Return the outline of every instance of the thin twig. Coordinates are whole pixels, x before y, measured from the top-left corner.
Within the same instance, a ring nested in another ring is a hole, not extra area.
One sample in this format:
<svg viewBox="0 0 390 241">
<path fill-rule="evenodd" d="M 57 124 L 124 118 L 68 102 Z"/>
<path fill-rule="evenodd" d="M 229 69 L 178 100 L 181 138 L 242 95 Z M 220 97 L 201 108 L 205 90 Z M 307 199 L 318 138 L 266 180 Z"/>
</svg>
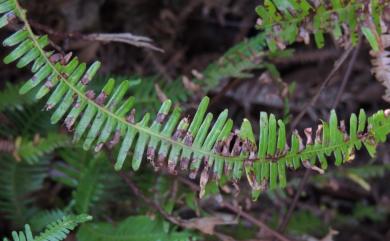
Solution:
<svg viewBox="0 0 390 241">
<path fill-rule="evenodd" d="M 138 187 L 131 179 L 128 174 L 123 171 L 118 172 L 120 177 L 124 180 L 127 185 L 135 195 L 152 208 L 158 212 L 168 221 L 180 227 L 187 229 L 195 229 L 207 235 L 212 234 L 207 232 L 200 227 L 198 227 L 190 220 L 184 220 L 178 217 L 172 215 L 167 212 L 157 203 L 150 199 L 145 195 L 142 192 Z M 234 241 L 234 239 L 228 235 L 224 234 L 215 231 L 212 233 L 222 241 Z M 108 151 L 109 155 L 111 161 L 114 166 L 115 161 L 112 155 L 112 151 Z"/>
<path fill-rule="evenodd" d="M 248 221 L 257 226 L 265 230 L 271 234 L 273 236 L 278 239 L 282 241 L 289 241 L 291 240 L 284 236 L 280 233 L 274 230 L 267 225 L 263 222 L 255 218 L 247 213 L 236 207 L 228 203 L 224 202 L 222 205 L 228 209 L 234 212 L 238 215 L 243 217 L 244 218 Z"/>
<path fill-rule="evenodd" d="M 153 40 L 147 37 L 142 36 L 138 36 L 130 33 L 94 33 L 92 34 L 88 34 L 83 36 L 83 40 L 95 41 L 108 42 L 118 42 L 127 44 L 135 46 L 154 50 L 160 52 L 164 52 L 164 50 L 152 44 Z"/>
<path fill-rule="evenodd" d="M 167 81 L 171 81 L 173 79 L 168 72 L 166 68 L 152 51 L 144 51 L 146 52 L 146 56 L 154 66 L 156 70 L 161 76 L 162 77 Z"/>
<path fill-rule="evenodd" d="M 127 174 L 120 170 L 119 175 L 125 182 L 135 195 L 140 198 L 147 204 L 157 211 L 167 220 L 172 223 L 182 227 L 186 227 L 183 223 L 184 220 L 182 220 L 173 216 L 169 214 L 160 206 L 145 196 L 134 183 L 128 176 Z"/>
<path fill-rule="evenodd" d="M 295 194 L 292 202 L 287 212 L 282 219 L 282 223 L 279 225 L 278 230 L 279 232 L 283 233 L 285 230 L 288 224 L 294 210 L 296 206 L 300 196 L 306 184 L 309 179 L 311 173 L 311 169 L 306 169 L 303 177 L 300 182 L 297 190 Z"/>
<path fill-rule="evenodd" d="M 310 102 L 306 104 L 302 110 L 294 120 L 291 125 L 291 130 L 295 129 L 299 122 L 304 116 L 307 113 L 308 109 L 316 103 L 320 95 L 325 88 L 328 83 L 339 69 L 345 61 L 353 48 L 352 46 L 345 50 L 345 51 L 340 58 L 336 61 L 334 66 L 332 70 L 328 75 L 324 81 L 322 83 L 318 89 L 315 96 L 314 95 Z"/>
<path fill-rule="evenodd" d="M 102 42 L 106 43 L 111 42 L 116 42 L 123 43 L 135 46 L 154 50 L 160 52 L 164 52 L 164 50 L 160 48 L 153 45 L 153 40 L 148 37 L 135 35 L 131 33 L 99 33 L 83 34 L 76 32 L 59 32 L 50 28 L 50 27 L 41 24 L 34 21 L 30 21 L 31 25 L 36 29 L 43 31 L 50 35 L 65 39 L 67 38 L 72 39 L 76 39 L 88 41 Z"/>
<path fill-rule="evenodd" d="M 222 206 L 237 214 L 237 215 L 242 217 L 251 223 L 265 230 L 271 234 L 274 237 L 282 241 L 291 241 L 286 237 L 284 236 L 280 233 L 276 231 L 271 228 L 266 224 L 260 220 L 257 219 L 246 212 L 237 207 L 233 206 L 233 205 L 226 202 L 223 202 L 221 206 Z M 182 177 L 178 177 L 178 180 L 189 187 L 194 191 L 200 191 L 200 187 L 196 185 L 192 182 L 187 179 Z"/>
<path fill-rule="evenodd" d="M 356 47 L 353 53 L 348 65 L 347 70 L 343 78 L 342 83 L 337 94 L 336 98 L 333 103 L 332 106 L 333 109 L 335 109 L 339 103 L 341 99 L 341 97 L 344 91 L 349 79 L 353 69 L 356 62 L 357 57 L 360 49 L 361 44 L 361 40 L 359 39 L 358 45 Z"/>
<path fill-rule="evenodd" d="M 298 200 L 305 186 L 309 179 L 311 173 L 311 169 L 306 169 L 304 175 L 299 184 L 297 191 L 294 196 L 293 200 L 286 214 L 284 215 L 282 223 L 279 226 L 278 230 L 282 233 L 284 232 L 291 218 L 293 212 L 298 202 Z M 347 83 L 351 73 L 357 57 L 360 47 L 361 40 L 358 45 L 354 50 L 353 54 L 349 62 L 347 70 L 343 78 L 341 86 L 334 103 L 333 102 L 332 108 L 336 108 Z M 332 71 L 327 77 L 311 101 L 309 106 L 314 105 L 318 98 L 320 94 L 336 71 L 338 70 L 347 58 L 352 49 L 353 48 L 348 48 L 341 57 L 336 63 Z M 295 127 L 299 121 L 305 114 L 308 108 L 304 107 L 306 108 L 300 113 L 303 115 L 298 116 L 295 120 L 295 122 L 291 125 Z"/>
<path fill-rule="evenodd" d="M 147 197 L 141 192 L 137 186 L 125 172 L 121 171 L 120 170 L 119 175 L 125 182 L 135 195 L 141 199 L 147 204 L 157 211 L 168 221 L 176 225 L 186 229 L 195 229 L 201 232 L 203 232 L 203 228 L 198 228 L 193 225 L 192 226 L 191 220 L 184 220 L 182 219 L 169 214 L 159 205 Z M 228 235 L 224 234 L 214 231 L 214 233 L 212 233 L 222 241 L 234 241 L 234 239 Z M 210 233 L 206 233 L 206 232 L 203 234 L 210 235 Z M 284 241 L 290 241 L 288 240 L 281 240 Z"/>
</svg>

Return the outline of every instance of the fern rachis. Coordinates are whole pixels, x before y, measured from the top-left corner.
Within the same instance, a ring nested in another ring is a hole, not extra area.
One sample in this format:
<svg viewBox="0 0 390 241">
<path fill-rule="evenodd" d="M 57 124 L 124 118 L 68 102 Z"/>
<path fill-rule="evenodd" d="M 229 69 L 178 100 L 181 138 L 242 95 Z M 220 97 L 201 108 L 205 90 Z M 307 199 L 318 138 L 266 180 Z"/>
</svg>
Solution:
<svg viewBox="0 0 390 241">
<path fill-rule="evenodd" d="M 70 129 L 75 128 L 74 140 L 77 141 L 86 136 L 83 147 L 89 150 L 94 143 L 99 151 L 103 143 L 113 146 L 121 142 L 118 158 L 115 166 L 117 170 L 121 169 L 126 158 L 132 151 L 132 169 L 138 170 L 145 155 L 157 169 L 167 165 L 169 170 L 174 173 L 179 165 L 182 170 L 190 169 L 190 177 L 195 178 L 202 167 L 201 180 L 202 188 L 208 182 L 210 170 L 217 179 L 224 176 L 238 180 L 244 172 L 256 196 L 268 186 L 272 188 L 286 185 L 286 167 L 297 168 L 302 164 L 307 168 L 317 169 L 316 164 L 318 159 L 323 169 L 327 167 L 326 157 L 334 155 L 337 166 L 349 160 L 352 153 L 364 144 L 370 153 L 374 155 L 376 143 L 385 142 L 390 130 L 390 110 L 380 111 L 367 119 L 363 110 L 358 116 L 352 115 L 350 119 L 350 129 L 348 133 L 343 122 L 339 123 L 336 114 L 332 111 L 329 123 L 323 122 L 316 131 L 315 139 L 311 129 L 305 130 L 306 144 L 296 131 L 291 138 L 291 149 L 287 143 L 285 124 L 273 115 L 260 114 L 260 136 L 257 144 L 250 122 L 245 118 L 239 130 L 233 130 L 233 121 L 229 119 L 227 111 L 222 112 L 214 123 L 212 113 L 206 113 L 209 100 L 207 96 L 202 100 L 191 122 L 188 118 L 180 119 L 181 113 L 177 107 L 171 112 L 172 103 L 169 99 L 163 103 L 151 125 L 150 113 L 145 114 L 138 123 L 135 119 L 134 98 L 123 99 L 131 85 L 129 81 L 123 81 L 115 89 L 115 81 L 111 78 L 98 95 L 85 88 L 99 70 L 100 63 L 96 62 L 87 69 L 85 64 L 70 55 L 63 56 L 43 49 L 48 45 L 47 36 L 39 37 L 34 34 L 27 20 L 26 13 L 16 0 L 1 0 L 0 5 L 0 13 L 4 13 L 3 24 L 13 14 L 19 17 L 23 24 L 23 28 L 5 40 L 5 45 L 17 47 L 4 59 L 7 63 L 19 60 L 17 66 L 21 67 L 32 63 L 33 76 L 19 91 L 24 94 L 34 88 L 39 88 L 36 98 L 42 98 L 50 93 L 45 109 L 53 109 L 52 122 L 55 123 L 65 118 L 65 125 Z"/>
</svg>

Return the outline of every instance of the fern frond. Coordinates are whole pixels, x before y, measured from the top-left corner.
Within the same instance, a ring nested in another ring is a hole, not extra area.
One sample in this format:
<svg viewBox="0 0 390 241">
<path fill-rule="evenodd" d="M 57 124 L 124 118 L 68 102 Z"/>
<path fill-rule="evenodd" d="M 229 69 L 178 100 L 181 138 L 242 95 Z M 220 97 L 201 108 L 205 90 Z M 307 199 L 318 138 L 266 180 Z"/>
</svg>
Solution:
<svg viewBox="0 0 390 241">
<path fill-rule="evenodd" d="M 57 127 L 53 125 L 46 125 L 50 121 L 50 117 L 49 113 L 42 112 L 42 105 L 37 103 L 33 105 L 28 106 L 26 105 L 21 108 L 13 109 L 6 109 L 1 112 L 4 118 L 0 126 L 0 137 L 8 139 L 15 139 L 19 136 L 28 139 L 32 139 L 38 133 L 45 135 L 49 133 L 54 131 L 58 131 Z"/>
<path fill-rule="evenodd" d="M 80 179 L 74 194 L 75 208 L 77 213 L 84 213 L 88 212 L 90 207 L 99 200 L 104 192 L 104 188 L 102 172 L 103 167 L 101 158 L 95 158 L 90 161 L 88 166 L 82 171 Z"/>
<path fill-rule="evenodd" d="M 390 171 L 390 164 L 386 163 L 382 164 L 372 164 L 370 163 L 369 165 L 365 165 L 352 168 L 350 168 L 346 171 L 365 179 L 377 178 L 381 178 L 384 177 L 385 173 Z M 338 176 L 343 177 L 343 173 Z"/>
<path fill-rule="evenodd" d="M 103 155 L 104 153 L 95 154 L 90 152 L 86 152 L 79 148 L 60 150 L 58 154 L 64 162 L 57 162 L 54 166 L 52 179 L 69 187 L 73 190 L 72 194 L 74 203 L 71 205 L 75 213 L 89 213 L 96 217 L 103 213 L 107 214 L 108 211 L 105 208 L 108 202 L 114 201 L 118 202 L 118 197 L 122 197 L 124 193 L 127 193 L 127 187 L 113 170 L 110 162 L 102 161 L 107 159 L 106 155 Z"/>
<path fill-rule="evenodd" d="M 343 1 L 339 0 L 327 1 L 289 1 L 285 0 L 281 1 L 271 0 L 266 0 L 263 5 L 257 7 L 256 11 L 259 16 L 257 27 L 265 32 L 268 46 L 272 50 L 283 48 L 288 44 L 298 41 L 302 41 L 307 44 L 310 40 L 310 34 L 314 34 L 315 43 L 319 47 L 323 47 L 325 39 L 324 34 L 328 33 L 332 34 L 335 39 L 343 44 L 348 41 L 356 44 L 360 33 L 364 34 L 374 50 L 378 45 L 377 40 L 372 29 L 375 28 L 380 29 L 379 20 L 385 4 L 381 4 L 380 1 Z"/>
<path fill-rule="evenodd" d="M 0 152 L 12 154 L 15 159 L 19 161 L 23 160 L 30 164 L 34 164 L 39 162 L 43 156 L 48 154 L 59 147 L 63 147 L 68 146 L 71 144 L 69 139 L 66 135 L 54 133 L 49 133 L 47 137 L 43 138 L 37 136 L 32 140 L 27 140 L 21 137 L 17 137 L 16 140 L 0 140 Z"/>
<path fill-rule="evenodd" d="M 1 91 L 0 92 L 0 112 L 1 112 L 7 109 L 20 109 L 25 105 L 33 103 L 36 101 L 33 95 L 34 94 L 29 94 L 22 96 L 19 94 L 19 90 L 21 86 L 20 84 L 14 84 L 6 83 L 6 84 L 5 88 Z"/>
<path fill-rule="evenodd" d="M 33 166 L 22 163 L 18 163 L 6 156 L 1 156 L 0 167 L 2 171 L 2 175 L 0 175 L 0 212 L 4 214 L 7 219 L 12 221 L 17 226 L 26 223 L 26 220 L 34 214 L 36 210 L 32 206 L 34 199 L 30 194 L 38 190 L 42 187 L 43 181 L 47 174 L 48 170 L 47 163 L 42 162 Z"/>
<path fill-rule="evenodd" d="M 31 228 L 34 232 L 39 232 L 43 230 L 49 224 L 61 219 L 66 216 L 65 212 L 61 210 L 57 209 L 53 209 L 55 210 L 44 210 L 40 211 L 32 217 L 29 221 Z"/>
<path fill-rule="evenodd" d="M 58 241 L 63 240 L 66 238 L 70 231 L 74 229 L 78 225 L 85 222 L 90 221 L 92 217 L 84 214 L 76 216 L 66 216 L 59 220 L 47 226 L 46 230 L 39 235 L 34 238 L 29 225 L 25 225 L 25 231 L 17 233 L 16 231 L 12 232 L 13 241 L 19 241 L 23 240 L 28 241 Z M 6 237 L 3 241 L 7 241 Z"/>
<path fill-rule="evenodd" d="M 363 144 L 372 156 L 375 153 L 377 143 L 385 142 L 390 130 L 390 110 L 380 111 L 368 118 L 362 110 L 358 117 L 353 114 L 350 119 L 350 129 L 347 133 L 345 122 L 338 122 L 336 114 L 333 110 L 329 122 L 323 122 L 314 133 L 310 128 L 305 130 L 306 145 L 296 131 L 291 138 L 291 149 L 288 145 L 284 123 L 271 114 L 261 113 L 259 145 L 257 145 L 250 122 L 245 118 L 239 130 L 233 131 L 233 121 L 228 118 L 228 110 L 223 111 L 213 123 L 213 114 L 206 113 L 209 100 L 207 97 L 202 100 L 191 122 L 188 118 L 180 119 L 181 111 L 177 107 L 171 112 L 172 103 L 169 99 L 163 103 L 154 120 L 146 113 L 140 121 L 136 122 L 133 96 L 124 101 L 122 101 L 129 87 L 129 81 L 123 81 L 115 89 L 115 81 L 111 78 L 96 97 L 92 91 L 86 91 L 86 86 L 98 70 L 100 63 L 96 62 L 86 70 L 86 65 L 79 62 L 77 58 L 70 59 L 69 54 L 61 59 L 58 55 L 44 50 L 48 38 L 36 36 L 28 23 L 25 13 L 16 0 L 6 0 L 1 3 L 8 8 L 0 8 L 0 12 L 7 12 L 4 16 L 18 16 L 24 24 L 23 28 L 5 40 L 5 45 L 17 46 L 5 59 L 6 64 L 19 59 L 19 67 L 32 62 L 34 75 L 21 89 L 21 93 L 26 93 L 35 87 L 39 88 L 36 98 L 41 98 L 51 93 L 46 105 L 46 109 L 55 109 L 52 118 L 54 124 L 65 116 L 65 125 L 70 129 L 75 128 L 74 140 L 79 141 L 85 136 L 83 148 L 88 149 L 95 145 L 95 151 L 99 151 L 104 143 L 108 142 L 108 146 L 112 147 L 121 142 L 115 169 L 121 169 L 128 155 L 132 153 L 132 169 L 138 170 L 145 156 L 157 170 L 167 165 L 169 172 L 176 173 L 178 165 L 183 170 L 189 170 L 191 178 L 196 178 L 203 166 L 200 177 L 202 188 L 207 184 L 211 171 L 217 180 L 224 175 L 235 180 L 245 175 L 253 189 L 255 196 L 267 188 L 284 187 L 286 183 L 286 167 L 297 169 L 302 165 L 307 168 L 319 170 L 316 166 L 318 160 L 324 170 L 327 166 L 327 157 L 334 155 L 336 166 L 350 160 L 355 149 L 360 149 Z M 41 82 L 47 78 L 46 84 Z"/>
<path fill-rule="evenodd" d="M 69 146 L 71 143 L 69 139 L 66 135 L 54 133 L 50 133 L 44 138 L 38 138 L 35 140 L 29 140 L 27 141 L 22 138 L 17 139 L 15 152 L 21 159 L 26 161 L 27 163 L 32 164 L 39 162 L 41 157 L 52 152 L 57 148 Z"/>
<path fill-rule="evenodd" d="M 165 230 L 162 222 L 157 220 L 152 220 L 146 216 L 132 216 L 114 226 L 108 223 L 90 223 L 82 225 L 77 235 L 77 239 L 80 241 L 105 241 L 109 240 L 122 241 L 127 241 L 131 240 L 144 241 L 156 240 L 167 241 L 179 241 L 196 240 L 187 232 L 168 232 Z"/>
<path fill-rule="evenodd" d="M 224 55 L 214 62 L 208 65 L 206 69 L 200 73 L 195 77 L 194 82 L 202 86 L 205 92 L 215 88 L 219 84 L 221 80 L 228 78 L 236 78 L 241 79 L 253 77 L 252 71 L 259 69 L 267 69 L 271 64 L 266 60 L 270 57 L 280 56 L 287 56 L 291 53 L 288 51 L 281 51 L 270 54 L 272 53 L 265 51 L 266 45 L 266 35 L 262 33 L 240 42 L 232 47 L 224 53 Z"/>
<path fill-rule="evenodd" d="M 70 230 L 73 230 L 78 224 L 86 222 L 92 220 L 92 217 L 84 214 L 80 214 L 82 215 L 74 216 L 66 216 L 56 222 L 53 223 L 49 225 L 48 226 L 44 232 L 42 233 L 37 237 L 35 237 L 34 241 L 42 241 L 61 240 L 65 239 Z"/>
</svg>

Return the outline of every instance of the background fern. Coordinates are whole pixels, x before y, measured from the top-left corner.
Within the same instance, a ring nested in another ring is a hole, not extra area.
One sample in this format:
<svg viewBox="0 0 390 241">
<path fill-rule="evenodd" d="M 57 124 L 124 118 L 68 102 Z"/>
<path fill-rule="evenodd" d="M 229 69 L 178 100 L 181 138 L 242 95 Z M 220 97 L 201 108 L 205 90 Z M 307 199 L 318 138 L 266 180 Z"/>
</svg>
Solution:
<svg viewBox="0 0 390 241">
<path fill-rule="evenodd" d="M 61 210 L 56 209 L 54 210 L 41 210 L 36 213 L 30 220 L 29 222 L 31 226 L 32 231 L 35 232 L 40 232 L 44 230 L 46 226 L 56 221 L 61 219 L 66 216 L 65 212 Z"/>
<path fill-rule="evenodd" d="M 73 190 L 73 201 L 74 201 L 72 209 L 77 213 L 88 213 L 92 214 L 96 217 L 98 217 L 105 213 L 109 212 L 107 204 L 114 201 L 118 203 L 117 197 L 127 196 L 125 194 L 127 189 L 123 184 L 119 177 L 115 174 L 112 168 L 107 161 L 107 156 L 103 154 L 96 155 L 86 152 L 79 148 L 74 148 L 71 153 L 67 148 L 58 153 L 65 162 L 57 162 L 54 168 L 55 171 L 51 177 L 54 180 L 65 185 Z"/>
<path fill-rule="evenodd" d="M 25 231 L 17 233 L 15 231 L 12 233 L 13 241 L 25 240 L 28 241 L 50 241 L 55 240 L 57 241 L 64 240 L 69 232 L 75 228 L 79 224 L 91 220 L 91 217 L 87 215 L 80 215 L 78 216 L 66 216 L 59 220 L 55 222 L 48 225 L 44 232 L 40 233 L 39 236 L 33 237 L 31 230 L 29 225 L 25 225 Z M 4 237 L 4 241 L 8 241 L 8 239 Z"/>
<path fill-rule="evenodd" d="M 265 31 L 268 47 L 272 50 L 279 48 L 285 48 L 286 44 L 291 44 L 297 41 L 303 41 L 308 44 L 310 40 L 310 34 L 314 34 L 314 37 L 317 47 L 323 47 L 325 43 L 324 33 L 331 33 L 335 40 L 345 45 L 349 42 L 355 45 L 358 41 L 358 34 L 364 34 L 374 50 L 378 50 L 378 36 L 375 36 L 376 29 L 380 29 L 380 17 L 384 7 L 379 1 L 369 1 L 369 4 L 364 2 L 354 1 L 342 1 L 338 0 L 332 1 L 321 1 L 317 2 L 307 1 L 280 1 L 266 0 L 264 4 L 257 7 L 256 11 L 260 17 L 257 22 L 259 28 Z"/>
<path fill-rule="evenodd" d="M 37 209 L 34 204 L 35 200 L 33 193 L 34 192 L 42 188 L 44 178 L 46 178 L 48 170 L 47 162 L 41 162 L 33 166 L 22 163 L 17 163 L 12 159 L 3 155 L 2 154 L 0 165 L 3 174 L 0 177 L 0 209 L 7 219 L 12 220 L 16 227 L 24 223 L 36 213 Z"/>
</svg>

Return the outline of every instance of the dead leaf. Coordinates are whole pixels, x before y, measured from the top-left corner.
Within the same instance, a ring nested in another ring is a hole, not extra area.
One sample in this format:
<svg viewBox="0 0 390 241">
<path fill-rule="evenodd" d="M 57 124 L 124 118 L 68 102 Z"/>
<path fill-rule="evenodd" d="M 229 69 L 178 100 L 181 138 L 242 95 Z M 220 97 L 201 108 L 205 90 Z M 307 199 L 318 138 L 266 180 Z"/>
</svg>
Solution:
<svg viewBox="0 0 390 241">
<path fill-rule="evenodd" d="M 233 216 L 229 215 L 218 215 L 214 216 L 201 218 L 197 218 L 189 220 L 184 224 L 186 228 L 199 230 L 201 232 L 206 234 L 213 235 L 215 232 L 215 227 L 219 225 L 230 225 L 237 224 L 238 222 Z"/>
<path fill-rule="evenodd" d="M 185 88 L 190 91 L 195 92 L 196 92 L 200 91 L 201 87 L 197 84 L 196 84 L 190 80 L 187 76 L 183 76 L 182 78 L 182 82 Z"/>
<path fill-rule="evenodd" d="M 156 84 L 154 85 L 156 92 L 156 93 L 160 101 L 163 102 L 167 100 L 168 98 L 164 92 L 162 90 L 158 84 Z"/>
<path fill-rule="evenodd" d="M 193 76 L 197 79 L 202 80 L 204 79 L 204 75 L 200 72 L 194 69 L 191 71 L 191 72 Z"/>
<path fill-rule="evenodd" d="M 336 230 L 330 229 L 328 233 L 325 237 L 318 241 L 334 241 L 334 236 L 338 235 L 340 233 Z"/>
</svg>

